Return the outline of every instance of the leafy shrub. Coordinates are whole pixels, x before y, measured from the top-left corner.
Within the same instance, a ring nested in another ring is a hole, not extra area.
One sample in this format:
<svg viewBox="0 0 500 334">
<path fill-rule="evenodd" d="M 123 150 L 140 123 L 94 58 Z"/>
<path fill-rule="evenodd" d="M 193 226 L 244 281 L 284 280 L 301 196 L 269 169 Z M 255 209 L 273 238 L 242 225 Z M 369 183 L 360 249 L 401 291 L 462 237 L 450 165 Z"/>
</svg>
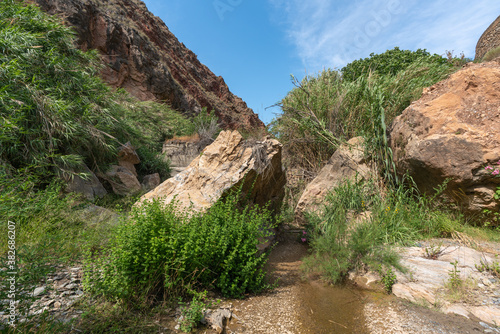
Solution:
<svg viewBox="0 0 500 334">
<path fill-rule="evenodd" d="M 395 284 L 397 280 L 397 276 L 396 275 L 393 271 L 391 267 L 386 268 L 385 270 L 381 264 L 378 271 L 381 277 L 381 282 L 383 286 L 385 291 L 389 294 L 392 293 L 392 288 L 394 284 Z"/>
<path fill-rule="evenodd" d="M 159 173 L 161 180 L 169 179 L 171 170 L 169 161 L 167 161 L 163 155 L 158 153 L 148 146 L 144 145 L 139 147 L 136 151 L 141 161 L 141 162 L 137 167 L 137 171 L 140 176 L 144 176 L 150 174 Z"/>
<path fill-rule="evenodd" d="M 446 64 L 446 59 L 436 54 L 431 54 L 424 49 L 419 49 L 416 51 L 404 50 L 400 50 L 398 46 L 381 54 L 370 53 L 370 57 L 353 61 L 341 69 L 343 79 L 349 81 L 354 81 L 361 76 L 367 75 L 370 73 L 375 73 L 381 75 L 395 75 L 400 72 L 405 70 L 412 64 L 418 61 L 435 62 L 438 64 Z"/>
<path fill-rule="evenodd" d="M 179 209 L 175 202 L 166 205 L 155 201 L 133 209 L 127 221 L 120 227 L 108 253 L 96 260 L 89 257 L 87 266 L 86 283 L 87 289 L 122 299 L 147 297 L 152 299 L 169 298 L 192 291 L 197 287 L 218 288 L 225 296 L 240 297 L 246 293 L 259 291 L 266 287 L 262 267 L 266 261 L 266 254 L 259 254 L 257 250 L 258 240 L 267 234 L 263 228 L 270 223 L 270 212 L 258 207 L 238 209 L 238 201 L 240 192 L 228 196 L 225 201 L 219 201 L 204 214 L 195 214 L 190 217 L 187 212 Z M 145 296 L 138 295 L 137 291 L 143 291 Z"/>
<path fill-rule="evenodd" d="M 181 310 L 180 329 L 184 332 L 190 332 L 199 325 L 203 317 L 203 311 L 207 308 L 211 306 L 211 303 L 207 303 L 203 300 L 206 299 L 207 292 L 206 290 L 200 293 L 195 293 L 191 302 L 189 305 L 181 301 L 180 304 L 182 305 Z"/>
</svg>

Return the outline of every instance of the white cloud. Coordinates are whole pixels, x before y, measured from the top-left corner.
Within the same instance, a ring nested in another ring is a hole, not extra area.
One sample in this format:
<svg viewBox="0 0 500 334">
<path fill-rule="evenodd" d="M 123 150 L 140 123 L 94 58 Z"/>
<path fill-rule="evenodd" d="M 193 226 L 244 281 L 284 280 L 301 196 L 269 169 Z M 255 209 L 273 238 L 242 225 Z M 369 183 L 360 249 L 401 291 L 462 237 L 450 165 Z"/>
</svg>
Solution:
<svg viewBox="0 0 500 334">
<path fill-rule="evenodd" d="M 287 36 L 294 45 L 305 68 L 310 72 L 315 72 L 324 67 L 341 67 L 353 60 L 367 56 L 372 52 L 379 53 L 397 46 L 407 49 L 425 48 L 431 52 L 442 54 L 447 50 L 454 50 L 456 54 L 464 51 L 467 57 L 473 57 L 476 43 L 481 34 L 500 12 L 500 2 L 496 0 L 480 0 L 473 2 L 462 0 L 427 0 L 423 1 L 411 0 L 363 0 L 347 1 L 311 0 L 269 0 L 276 9 L 276 13 L 284 16 L 283 22 Z"/>
</svg>

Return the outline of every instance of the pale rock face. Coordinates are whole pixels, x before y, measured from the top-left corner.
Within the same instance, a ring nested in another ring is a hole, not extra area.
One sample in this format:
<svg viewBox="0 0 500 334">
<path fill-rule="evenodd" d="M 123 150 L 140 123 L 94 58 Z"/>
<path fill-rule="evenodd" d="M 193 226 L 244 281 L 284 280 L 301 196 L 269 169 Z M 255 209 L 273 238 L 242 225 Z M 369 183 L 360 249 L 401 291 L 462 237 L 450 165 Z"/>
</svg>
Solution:
<svg viewBox="0 0 500 334">
<path fill-rule="evenodd" d="M 401 264 L 409 270 L 406 274 L 397 272 L 397 282 L 392 286 L 392 291 L 395 296 L 417 303 L 422 303 L 439 307 L 444 313 L 453 313 L 468 317 L 473 315 L 485 322 L 492 324 L 500 318 L 500 306 L 495 304 L 495 295 L 490 293 L 497 291 L 500 287 L 500 282 L 487 272 L 479 272 L 476 265 L 480 265 L 482 261 L 490 264 L 499 260 L 492 255 L 484 252 L 480 252 L 465 246 L 452 246 L 447 248 L 434 260 L 425 258 L 425 249 L 420 247 L 412 247 L 401 249 L 402 259 Z M 469 303 L 462 301 L 452 302 L 445 297 L 449 293 L 445 286 L 450 279 L 450 274 L 454 269 L 454 261 L 457 261 L 457 268 L 460 279 L 464 281 L 468 280 L 472 289 L 484 289 L 479 295 L 480 302 Z M 487 286 L 481 282 L 487 282 Z"/>
<path fill-rule="evenodd" d="M 320 210 L 321 204 L 328 192 L 347 180 L 354 181 L 361 181 L 371 175 L 375 175 L 371 168 L 367 164 L 364 158 L 362 137 L 356 137 L 348 141 L 346 145 L 341 146 L 332 156 L 327 164 L 319 173 L 313 181 L 307 185 L 299 200 L 295 210 L 295 224 L 302 225 L 305 223 L 304 218 L 304 212 L 308 211 L 317 212 Z"/>
<path fill-rule="evenodd" d="M 240 186 L 243 181 L 243 193 L 248 194 L 251 201 L 260 205 L 264 205 L 270 201 L 272 208 L 277 208 L 284 195 L 285 176 L 281 164 L 281 145 L 277 140 L 266 138 L 262 141 L 245 142 L 240 134 L 236 131 L 222 131 L 214 142 L 203 150 L 201 154 L 182 172 L 167 180 L 150 192 L 141 197 L 138 203 L 155 199 L 168 203 L 175 199 L 181 207 L 200 212 L 204 211 L 230 190 Z"/>
<path fill-rule="evenodd" d="M 446 178 L 451 179 L 445 195 L 469 213 L 474 214 L 484 209 L 495 210 L 500 209 L 500 203 L 493 198 L 496 187 L 500 185 L 500 178 L 495 177 L 483 169 L 488 165 L 499 168 L 500 152 L 500 58 L 496 61 L 479 64 L 468 64 L 445 80 L 429 88 L 425 89 L 421 99 L 412 103 L 403 113 L 394 120 L 390 130 L 390 144 L 393 151 L 396 167 L 399 173 L 408 173 L 423 192 L 432 193 Z"/>
</svg>

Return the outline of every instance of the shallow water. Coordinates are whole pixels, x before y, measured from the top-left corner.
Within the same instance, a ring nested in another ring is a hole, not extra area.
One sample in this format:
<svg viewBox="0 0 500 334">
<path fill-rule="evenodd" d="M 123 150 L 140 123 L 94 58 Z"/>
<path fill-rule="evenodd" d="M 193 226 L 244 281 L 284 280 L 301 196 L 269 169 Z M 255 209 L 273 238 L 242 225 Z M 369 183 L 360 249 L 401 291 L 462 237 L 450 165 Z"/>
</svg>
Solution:
<svg viewBox="0 0 500 334">
<path fill-rule="evenodd" d="M 299 309 L 301 327 L 297 333 L 313 333 L 317 334 L 328 333 L 368 333 L 365 327 L 365 321 L 363 313 L 364 303 L 366 299 L 362 292 L 353 288 L 327 285 L 320 281 L 314 281 L 300 282 L 300 311 Z"/>
</svg>

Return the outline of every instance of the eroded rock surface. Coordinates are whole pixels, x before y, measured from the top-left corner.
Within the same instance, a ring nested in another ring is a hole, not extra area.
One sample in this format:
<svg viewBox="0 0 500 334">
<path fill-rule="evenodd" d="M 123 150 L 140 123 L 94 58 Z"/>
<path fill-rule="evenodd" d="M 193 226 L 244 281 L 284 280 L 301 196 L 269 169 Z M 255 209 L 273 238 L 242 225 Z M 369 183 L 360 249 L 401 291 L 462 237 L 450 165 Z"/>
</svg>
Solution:
<svg viewBox="0 0 500 334">
<path fill-rule="evenodd" d="M 461 70 L 453 74 L 447 79 L 429 88 L 425 89 L 421 99 L 412 103 L 403 113 L 394 120 L 390 133 L 390 142 L 398 172 L 402 174 L 408 172 L 421 190 L 430 193 L 446 179 L 450 179 L 447 192 L 448 197 L 468 212 L 475 213 L 480 212 L 484 209 L 500 210 L 500 203 L 493 198 L 496 187 L 500 184 L 500 180 L 484 169 L 488 165 L 496 165 L 500 159 L 500 59 L 491 62 L 479 64 L 469 63 Z"/>
<path fill-rule="evenodd" d="M 237 131 L 222 131 L 214 142 L 203 150 L 201 154 L 182 172 L 164 182 L 152 191 L 141 197 L 139 203 L 154 199 L 160 199 L 166 203 L 170 202 L 175 198 L 183 208 L 187 208 L 191 206 L 194 211 L 203 211 L 208 208 L 229 191 L 238 187 L 243 183 L 242 192 L 247 195 L 251 202 L 261 205 L 271 202 L 271 208 L 277 208 L 284 195 L 285 175 L 282 169 L 281 160 L 281 150 L 282 146 L 277 140 L 266 138 L 261 141 L 246 142 Z"/>
<path fill-rule="evenodd" d="M 476 46 L 476 51 L 475 58 L 479 60 L 483 58 L 486 53 L 490 50 L 499 46 L 500 46 L 500 15 L 487 29 L 482 35 L 479 40 Z"/>
<path fill-rule="evenodd" d="M 138 0 L 31 0 L 39 5 L 41 9 L 51 14 L 57 14 L 65 19 L 77 31 L 78 45 L 82 50 L 97 49 L 106 65 L 102 72 L 102 76 L 111 86 L 123 88 L 136 97 L 142 100 L 155 100 L 169 103 L 174 108 L 189 114 L 198 114 L 204 106 L 209 110 L 213 109 L 225 127 L 230 128 L 263 128 L 264 124 L 252 110 L 241 99 L 230 92 L 222 77 L 217 76 L 198 60 L 197 56 L 173 35 L 162 20 L 150 13 L 144 3 Z"/>
<path fill-rule="evenodd" d="M 500 280 L 487 270 L 481 272 L 476 268 L 483 263 L 492 264 L 499 261 L 494 255 L 479 251 L 463 246 L 451 246 L 447 247 L 440 247 L 441 251 L 434 259 L 428 257 L 425 247 L 413 247 L 402 249 L 403 258 L 401 264 L 410 270 L 407 274 L 397 273 L 397 282 L 392 288 L 393 293 L 398 297 L 417 303 L 422 303 L 440 308 L 444 313 L 452 313 L 461 315 L 468 318 L 474 316 L 487 323 L 493 324 L 500 319 Z M 457 295 L 455 289 L 450 285 L 453 277 L 453 273 L 457 273 L 455 277 L 461 281 L 463 291 Z"/>
<path fill-rule="evenodd" d="M 304 225 L 304 212 L 309 211 L 318 211 L 320 208 L 320 204 L 327 194 L 331 190 L 347 180 L 354 181 L 361 181 L 374 172 L 369 167 L 366 163 L 363 150 L 363 141 L 362 136 L 350 139 L 347 144 L 339 148 L 332 156 L 327 164 L 319 173 L 314 180 L 307 185 L 298 202 L 295 211 L 295 223 L 298 225 Z"/>
<path fill-rule="evenodd" d="M 183 171 L 195 158 L 199 156 L 202 151 L 207 145 L 202 145 L 199 136 L 191 136 L 187 137 L 174 138 L 164 141 L 162 152 L 166 159 L 170 161 L 171 175 L 172 177 Z"/>
</svg>

